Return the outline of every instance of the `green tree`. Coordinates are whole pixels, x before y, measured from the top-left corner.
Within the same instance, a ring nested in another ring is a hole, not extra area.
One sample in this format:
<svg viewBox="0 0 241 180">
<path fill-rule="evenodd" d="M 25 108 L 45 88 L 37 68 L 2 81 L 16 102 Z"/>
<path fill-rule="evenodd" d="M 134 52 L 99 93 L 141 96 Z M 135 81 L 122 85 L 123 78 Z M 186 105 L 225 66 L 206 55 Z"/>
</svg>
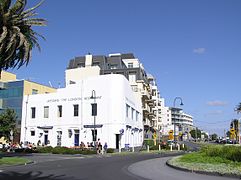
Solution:
<svg viewBox="0 0 241 180">
<path fill-rule="evenodd" d="M 194 129 L 190 131 L 191 137 L 195 139 L 197 138 L 201 138 L 201 131 L 197 128 L 198 129 Z M 196 132 L 197 132 L 197 133 L 196 134 Z M 196 136 L 197 136 L 197 137 L 196 138 Z"/>
<path fill-rule="evenodd" d="M 235 111 L 237 111 L 237 113 L 241 113 L 241 101 L 236 107 Z"/>
<path fill-rule="evenodd" d="M 24 11 L 28 0 L 16 0 L 14 4 L 12 1 L 14 0 L 0 0 L 0 55 L 1 53 L 0 60 L 0 70 L 6 70 L 10 68 L 15 68 L 15 67 L 19 68 L 24 65 L 29 63 L 31 56 L 32 48 L 37 47 L 40 51 L 40 46 L 38 43 L 38 37 L 45 38 L 34 31 L 33 32 L 32 26 L 45 26 L 47 22 L 43 19 L 37 18 L 32 18 L 37 15 L 35 9 L 41 5 L 43 1 L 35 6 Z"/>
<path fill-rule="evenodd" d="M 218 136 L 215 132 L 214 134 L 209 135 L 211 136 L 211 140 L 215 140 L 219 137 Z"/>
<path fill-rule="evenodd" d="M 16 130 L 16 124 L 17 116 L 14 110 L 12 109 L 7 109 L 2 113 L 0 115 L 0 137 L 4 136 L 9 139 L 10 137 L 10 132 L 12 129 L 14 133 Z"/>
</svg>

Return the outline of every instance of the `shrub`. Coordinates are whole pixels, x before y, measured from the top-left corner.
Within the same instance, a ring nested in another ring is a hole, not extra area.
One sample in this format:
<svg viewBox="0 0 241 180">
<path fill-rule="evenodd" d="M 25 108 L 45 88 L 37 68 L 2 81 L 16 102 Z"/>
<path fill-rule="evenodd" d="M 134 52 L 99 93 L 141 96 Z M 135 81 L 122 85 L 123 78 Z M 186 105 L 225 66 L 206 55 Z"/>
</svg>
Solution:
<svg viewBox="0 0 241 180">
<path fill-rule="evenodd" d="M 114 153 L 114 150 L 116 150 L 112 148 L 108 148 L 107 151 L 107 153 Z"/>
<path fill-rule="evenodd" d="M 45 147 L 37 147 L 37 152 L 40 153 L 52 153 L 53 147 L 49 146 Z"/>
<path fill-rule="evenodd" d="M 227 159 L 233 161 L 241 162 L 241 147 L 239 146 L 227 146 L 213 145 L 209 145 L 207 146 L 203 146 L 200 151 L 208 156 L 213 157 L 219 157 Z"/>
<path fill-rule="evenodd" d="M 144 145 L 154 146 L 154 141 L 150 139 L 151 140 L 144 140 Z"/>
<path fill-rule="evenodd" d="M 79 154 L 77 152 L 79 151 L 65 147 L 55 147 L 54 149 L 53 147 L 52 153 L 55 154 Z"/>
</svg>

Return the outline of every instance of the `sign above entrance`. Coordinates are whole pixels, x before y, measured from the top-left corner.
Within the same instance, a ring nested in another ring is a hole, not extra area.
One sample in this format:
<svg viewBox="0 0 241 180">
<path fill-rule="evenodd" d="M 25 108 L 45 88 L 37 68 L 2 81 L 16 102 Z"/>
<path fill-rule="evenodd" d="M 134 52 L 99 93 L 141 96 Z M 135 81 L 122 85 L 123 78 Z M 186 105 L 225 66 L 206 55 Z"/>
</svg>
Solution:
<svg viewBox="0 0 241 180">
<path fill-rule="evenodd" d="M 93 126 L 95 125 L 84 125 L 84 128 L 102 128 L 103 124 L 96 124 L 98 125 Z"/>
</svg>

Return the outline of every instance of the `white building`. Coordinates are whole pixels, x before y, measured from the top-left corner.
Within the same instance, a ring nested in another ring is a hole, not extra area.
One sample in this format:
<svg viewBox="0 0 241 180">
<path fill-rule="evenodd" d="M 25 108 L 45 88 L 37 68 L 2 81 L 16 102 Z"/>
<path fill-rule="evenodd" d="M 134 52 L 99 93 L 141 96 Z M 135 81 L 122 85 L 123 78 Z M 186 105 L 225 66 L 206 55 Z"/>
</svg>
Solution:
<svg viewBox="0 0 241 180">
<path fill-rule="evenodd" d="M 83 141 L 85 144 L 93 142 L 94 128 L 94 123 L 97 131 L 97 140 L 98 138 L 103 145 L 106 141 L 109 148 L 124 148 L 126 144 L 132 147 L 141 146 L 143 141 L 143 130 L 142 111 L 140 102 L 136 100 L 128 81 L 123 75 L 112 74 L 108 75 L 104 75 L 87 78 L 67 84 L 66 88 L 58 89 L 56 93 L 41 94 L 25 96 L 23 101 L 22 120 L 21 141 L 26 143 L 26 141 L 37 144 L 40 140 L 41 144 L 48 144 L 52 146 L 65 146 L 70 147 L 77 146 Z M 92 103 L 97 102 L 97 115 L 92 117 Z M 91 99 L 92 94 L 97 98 Z M 94 118 L 96 118 L 95 124 L 94 122 Z"/>
</svg>

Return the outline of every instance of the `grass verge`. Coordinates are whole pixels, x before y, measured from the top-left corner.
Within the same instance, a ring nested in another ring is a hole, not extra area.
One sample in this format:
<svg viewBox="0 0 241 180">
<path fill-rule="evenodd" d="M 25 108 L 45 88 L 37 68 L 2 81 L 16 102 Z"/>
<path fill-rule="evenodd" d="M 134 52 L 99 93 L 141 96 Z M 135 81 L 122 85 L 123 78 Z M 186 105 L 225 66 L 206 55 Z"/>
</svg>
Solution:
<svg viewBox="0 0 241 180">
<path fill-rule="evenodd" d="M 3 157 L 1 158 L 0 159 L 0 166 L 3 165 L 19 165 L 31 162 L 31 160 L 25 158 L 15 157 Z"/>
<path fill-rule="evenodd" d="M 174 166 L 190 170 L 191 171 L 202 171 L 214 173 L 217 173 L 221 175 L 230 175 L 241 176 L 241 162 L 237 162 L 229 160 L 225 158 L 219 157 L 213 157 L 207 156 L 205 153 L 199 152 L 195 153 L 193 153 L 187 154 L 173 158 L 167 162 L 170 164 Z"/>
</svg>

